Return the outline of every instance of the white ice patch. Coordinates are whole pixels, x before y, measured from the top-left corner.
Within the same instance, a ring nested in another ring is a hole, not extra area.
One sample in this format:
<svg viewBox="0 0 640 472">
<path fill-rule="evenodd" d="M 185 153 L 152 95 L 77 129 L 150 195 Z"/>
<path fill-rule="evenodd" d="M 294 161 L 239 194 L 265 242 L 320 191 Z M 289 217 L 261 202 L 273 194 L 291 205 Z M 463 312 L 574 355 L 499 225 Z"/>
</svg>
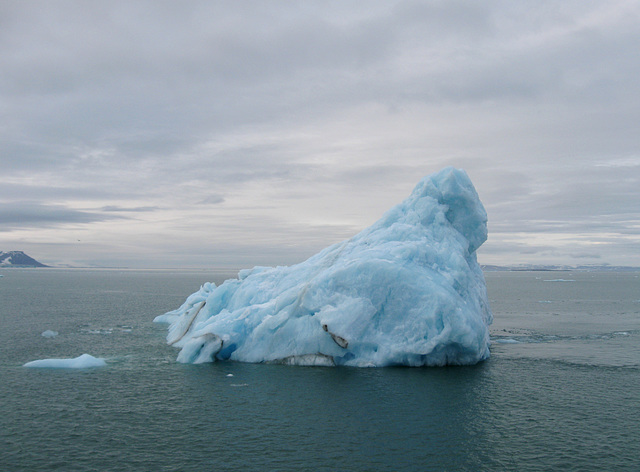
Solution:
<svg viewBox="0 0 640 472">
<path fill-rule="evenodd" d="M 25 363 L 23 367 L 38 368 L 57 368 L 80 369 L 94 367 L 101 367 L 106 365 L 104 358 L 96 358 L 88 354 L 82 354 L 81 356 L 70 359 L 45 359 L 37 360 Z"/>
<path fill-rule="evenodd" d="M 56 337 L 59 333 L 56 331 L 50 330 L 46 330 L 40 334 L 42 336 L 46 338 L 52 338 Z"/>
<path fill-rule="evenodd" d="M 167 343 L 182 349 L 177 360 L 187 363 L 209 362 L 218 359 L 298 365 L 341 365 L 360 366 L 473 364 L 489 357 L 489 325 L 492 321 L 483 274 L 477 262 L 475 251 L 487 238 L 487 215 L 465 171 L 447 168 L 423 179 L 405 201 L 388 211 L 379 221 L 348 240 L 329 247 L 302 263 L 288 267 L 258 267 L 240 272 L 238 279 L 227 280 L 221 285 L 205 284 L 178 309 L 158 317 L 153 321 L 170 323 Z"/>
</svg>

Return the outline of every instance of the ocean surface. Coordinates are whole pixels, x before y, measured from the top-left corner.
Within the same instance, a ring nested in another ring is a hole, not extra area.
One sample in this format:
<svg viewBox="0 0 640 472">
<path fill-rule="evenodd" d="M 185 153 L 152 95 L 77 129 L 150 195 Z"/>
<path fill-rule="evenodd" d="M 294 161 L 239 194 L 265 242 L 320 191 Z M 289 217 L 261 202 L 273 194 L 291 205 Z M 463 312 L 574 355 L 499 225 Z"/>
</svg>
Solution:
<svg viewBox="0 0 640 472">
<path fill-rule="evenodd" d="M 485 274 L 495 320 L 492 329 L 492 357 L 487 361 L 471 367 L 362 369 L 241 364 L 229 362 L 188 366 L 174 362 L 178 351 L 165 344 L 166 325 L 151 323 L 155 316 L 176 308 L 205 281 L 222 282 L 236 273 L 220 271 L 162 271 L 51 269 L 2 269 L 0 280 L 0 471 L 467 471 L 640 471 L 640 274 L 632 272 L 490 272 Z M 107 366 L 79 370 L 26 368 L 23 364 L 36 359 L 76 357 L 84 353 L 106 359 Z"/>
</svg>

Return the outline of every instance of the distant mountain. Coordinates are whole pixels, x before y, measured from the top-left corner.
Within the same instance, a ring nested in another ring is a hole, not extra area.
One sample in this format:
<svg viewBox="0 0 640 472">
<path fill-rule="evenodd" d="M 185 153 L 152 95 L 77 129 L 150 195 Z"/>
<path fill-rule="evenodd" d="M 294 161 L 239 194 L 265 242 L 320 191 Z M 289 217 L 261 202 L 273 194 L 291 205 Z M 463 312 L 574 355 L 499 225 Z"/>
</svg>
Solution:
<svg viewBox="0 0 640 472">
<path fill-rule="evenodd" d="M 27 255 L 22 251 L 12 251 L 6 252 L 0 251 L 0 267 L 48 267 Z"/>
</svg>

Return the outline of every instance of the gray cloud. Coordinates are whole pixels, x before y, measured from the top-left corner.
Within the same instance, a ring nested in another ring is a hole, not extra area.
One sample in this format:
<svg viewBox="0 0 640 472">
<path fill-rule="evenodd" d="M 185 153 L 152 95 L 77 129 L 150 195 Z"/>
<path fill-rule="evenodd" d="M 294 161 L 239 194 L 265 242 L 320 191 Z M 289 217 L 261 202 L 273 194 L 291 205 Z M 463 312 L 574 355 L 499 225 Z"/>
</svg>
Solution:
<svg viewBox="0 0 640 472">
<path fill-rule="evenodd" d="M 0 203 L 0 228 L 4 231 L 8 231 L 19 228 L 41 228 L 61 225 L 66 224 L 87 224 L 110 219 L 114 217 L 104 215 L 97 213 L 77 210 L 60 205 L 52 205 L 35 202 L 14 202 L 10 203 Z"/>
<path fill-rule="evenodd" d="M 576 253 L 574 254 L 570 254 L 570 258 L 571 257 L 575 259 L 600 259 L 601 255 L 594 253 Z"/>
<path fill-rule="evenodd" d="M 206 205 L 223 203 L 225 200 L 223 196 L 215 194 L 213 194 L 203 199 L 200 203 Z"/>
<path fill-rule="evenodd" d="M 94 198 L 103 199 L 107 199 L 114 196 L 113 192 L 106 188 L 100 187 L 82 185 L 81 183 L 70 182 L 65 185 L 50 185 L 38 182 L 22 183 L 3 182 L 0 186 L 0 201 L 30 201 L 53 200 L 62 200 L 66 199 L 79 200 Z"/>
<path fill-rule="evenodd" d="M 231 258 L 253 252 L 284 258 L 287 245 L 300 247 L 300 255 L 367 225 L 407 194 L 420 177 L 449 164 L 468 170 L 489 212 L 490 231 L 501 240 L 480 249 L 487 262 L 525 262 L 545 254 L 558 259 L 593 254 L 615 264 L 630 253 L 640 254 L 637 238 L 640 194 L 637 124 L 640 120 L 640 60 L 637 54 L 639 4 L 618 0 L 605 4 L 558 0 L 535 10 L 522 3 L 505 1 L 349 2 L 107 2 L 4 2 L 0 7 L 0 193 L 5 221 L 2 230 L 6 242 L 22 211 L 23 227 L 64 229 L 64 222 L 81 223 L 97 242 L 102 237 L 92 224 L 98 223 L 133 246 L 146 226 L 163 235 L 175 232 L 174 251 L 192 254 L 214 250 L 202 242 L 216 233 L 230 236 L 219 244 L 244 248 L 225 253 Z M 571 251 L 555 238 L 571 235 L 585 246 Z M 163 245 L 149 234 L 143 246 L 148 252 Z M 134 216 L 139 225 L 119 226 L 117 217 Z M 595 252 L 587 246 L 589 238 L 609 249 Z M 181 228 L 189 227 L 195 239 L 187 242 Z M 257 242 L 250 237 L 255 232 L 271 236 Z M 56 233 L 40 233 L 36 239 L 57 238 Z M 532 240 L 509 243 L 526 233 Z M 288 231 L 272 231 L 275 224 Z"/>
<path fill-rule="evenodd" d="M 158 207 L 151 206 L 143 207 L 122 207 L 114 205 L 109 205 L 101 208 L 100 207 L 100 211 L 107 212 L 151 212 L 161 209 Z"/>
</svg>

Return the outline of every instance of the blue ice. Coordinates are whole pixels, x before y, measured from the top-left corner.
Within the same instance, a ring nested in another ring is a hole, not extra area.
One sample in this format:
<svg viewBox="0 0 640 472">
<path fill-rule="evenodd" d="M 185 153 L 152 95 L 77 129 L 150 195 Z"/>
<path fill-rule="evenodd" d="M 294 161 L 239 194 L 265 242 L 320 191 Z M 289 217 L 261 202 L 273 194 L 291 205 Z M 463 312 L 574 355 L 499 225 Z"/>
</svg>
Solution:
<svg viewBox="0 0 640 472">
<path fill-rule="evenodd" d="M 487 215 L 471 181 L 463 170 L 446 168 L 421 180 L 407 199 L 384 214 L 379 221 L 346 241 L 330 246 L 302 263 L 286 267 L 257 267 L 239 272 L 237 279 L 227 280 L 219 286 L 207 282 L 178 309 L 156 317 L 154 321 L 169 323 L 167 343 L 180 349 L 177 360 L 184 363 L 202 363 L 225 359 L 237 361 L 326 366 L 430 366 L 474 364 L 489 357 L 489 326 L 492 320 L 484 278 L 476 259 L 476 251 L 487 238 Z"/>
</svg>

